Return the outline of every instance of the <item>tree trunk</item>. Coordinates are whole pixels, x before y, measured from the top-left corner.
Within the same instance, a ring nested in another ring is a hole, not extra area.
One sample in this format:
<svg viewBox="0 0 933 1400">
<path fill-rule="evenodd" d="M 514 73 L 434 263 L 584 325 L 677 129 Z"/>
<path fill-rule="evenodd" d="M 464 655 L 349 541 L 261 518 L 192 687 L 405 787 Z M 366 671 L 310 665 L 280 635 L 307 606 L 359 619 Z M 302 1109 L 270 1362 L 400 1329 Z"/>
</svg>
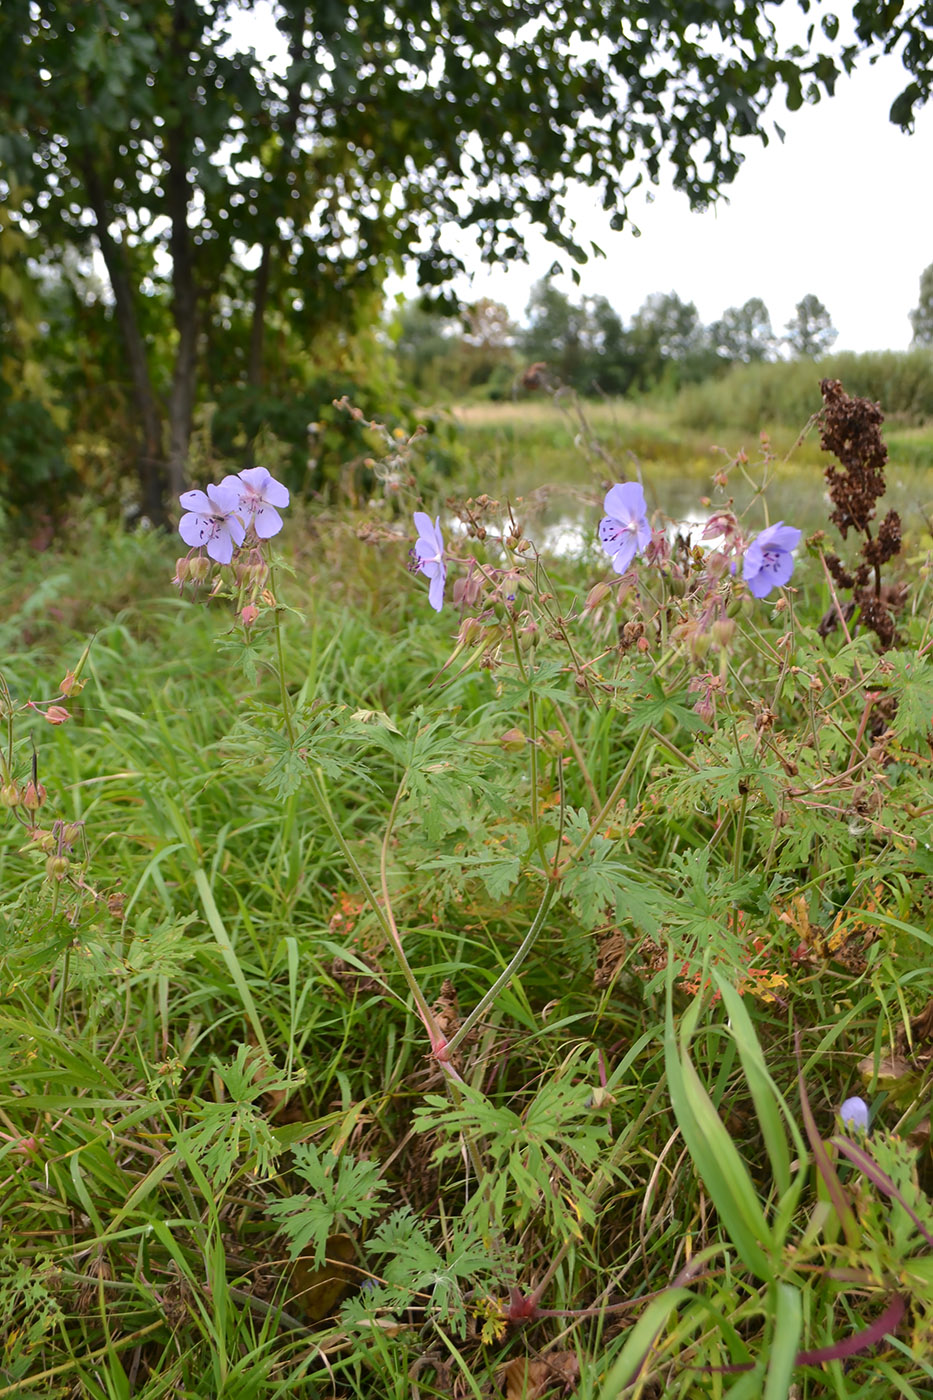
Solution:
<svg viewBox="0 0 933 1400">
<path fill-rule="evenodd" d="M 190 120 L 183 106 L 175 121 L 166 127 L 165 146 L 167 165 L 164 185 L 166 208 L 170 221 L 169 245 L 172 264 L 172 315 L 178 336 L 169 405 L 169 450 L 168 473 L 170 491 L 177 496 L 187 487 L 187 466 L 196 393 L 198 327 L 198 297 L 195 277 L 194 250 L 188 219 L 191 196 L 189 173 L 192 150 Z M 174 7 L 172 42 L 173 58 L 182 59 L 191 42 L 190 33 L 195 29 L 190 16 L 191 0 L 179 0 Z"/>
<path fill-rule="evenodd" d="M 288 174 L 295 164 L 294 142 L 302 107 L 302 79 L 305 50 L 306 7 L 301 7 L 295 15 L 289 39 L 290 68 L 287 109 L 280 131 L 282 140 L 281 155 L 272 172 L 274 177 L 269 186 L 270 191 L 281 198 L 283 192 L 288 190 Z M 247 375 L 249 386 L 259 388 L 263 382 L 265 319 L 268 302 L 270 272 L 273 254 L 278 249 L 279 239 L 273 231 L 263 244 L 261 258 L 255 277 Z M 283 201 L 286 213 L 291 202 L 287 194 Z"/>
<path fill-rule="evenodd" d="M 162 413 L 152 386 L 145 342 L 136 313 L 136 290 L 128 271 L 123 245 L 109 232 L 110 217 L 106 199 L 98 174 L 88 159 L 83 170 L 90 205 L 94 213 L 98 241 L 111 283 L 117 320 L 122 337 L 133 387 L 134 403 L 139 416 L 142 439 L 138 450 L 137 467 L 142 512 L 158 527 L 166 524 L 165 496 L 167 480 L 163 449 Z"/>
<path fill-rule="evenodd" d="M 263 376 L 265 315 L 268 301 L 269 279 L 271 260 L 271 242 L 263 244 L 261 260 L 255 275 L 253 308 L 251 322 L 248 365 L 248 384 L 255 388 L 261 387 Z"/>
<path fill-rule="evenodd" d="M 171 221 L 170 245 L 173 290 L 172 313 L 178 338 L 169 406 L 169 452 L 168 475 L 170 491 L 176 495 L 185 490 L 187 483 L 187 465 L 196 389 L 198 311 L 191 234 L 187 223 L 190 193 L 183 133 L 176 127 L 168 134 L 167 144 L 169 163 L 165 182 L 167 207 Z"/>
</svg>

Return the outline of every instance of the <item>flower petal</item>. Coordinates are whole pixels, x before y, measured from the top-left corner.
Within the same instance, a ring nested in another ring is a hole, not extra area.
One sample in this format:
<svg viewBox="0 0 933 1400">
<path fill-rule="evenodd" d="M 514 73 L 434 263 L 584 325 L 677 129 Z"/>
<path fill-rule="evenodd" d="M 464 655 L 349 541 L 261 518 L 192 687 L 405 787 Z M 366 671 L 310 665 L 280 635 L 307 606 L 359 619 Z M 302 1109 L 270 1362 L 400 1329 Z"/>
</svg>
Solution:
<svg viewBox="0 0 933 1400">
<path fill-rule="evenodd" d="M 612 558 L 613 567 L 618 575 L 624 574 L 630 566 L 638 549 L 638 541 L 633 533 L 627 532 Z"/>
<path fill-rule="evenodd" d="M 438 612 L 442 609 L 444 592 L 446 580 L 446 570 L 441 566 L 437 566 L 437 571 L 431 581 L 429 591 L 429 602 L 433 609 Z"/>
<path fill-rule="evenodd" d="M 221 527 L 216 530 L 207 544 L 207 552 L 210 558 L 221 564 L 229 564 L 232 558 L 233 550 L 233 543 L 230 532 L 225 528 Z"/>
<path fill-rule="evenodd" d="M 855 1096 L 844 1101 L 839 1110 L 839 1116 L 845 1126 L 867 1132 L 869 1127 L 869 1111 L 868 1106 L 862 1098 Z"/>
<path fill-rule="evenodd" d="M 283 523 L 281 518 L 271 504 L 259 504 L 252 517 L 256 535 L 260 539 L 269 539 L 282 529 Z"/>
<path fill-rule="evenodd" d="M 209 518 L 197 513 L 188 513 L 183 516 L 179 522 L 178 529 L 183 541 L 192 548 L 202 547 L 210 537 L 213 528 Z M 200 493 L 185 493 L 189 494 L 202 494 Z"/>
<path fill-rule="evenodd" d="M 208 496 L 202 490 L 189 490 L 179 495 L 179 502 L 185 510 L 208 515 L 213 515 L 215 510 L 214 506 Z"/>
<path fill-rule="evenodd" d="M 616 483 L 609 489 L 604 501 L 604 509 L 608 515 L 625 522 L 646 517 L 647 511 L 643 488 L 639 482 Z"/>
<path fill-rule="evenodd" d="M 211 510 L 214 515 L 229 515 L 239 507 L 239 493 L 222 482 L 220 485 L 208 485 L 207 494 L 212 503 Z"/>
</svg>

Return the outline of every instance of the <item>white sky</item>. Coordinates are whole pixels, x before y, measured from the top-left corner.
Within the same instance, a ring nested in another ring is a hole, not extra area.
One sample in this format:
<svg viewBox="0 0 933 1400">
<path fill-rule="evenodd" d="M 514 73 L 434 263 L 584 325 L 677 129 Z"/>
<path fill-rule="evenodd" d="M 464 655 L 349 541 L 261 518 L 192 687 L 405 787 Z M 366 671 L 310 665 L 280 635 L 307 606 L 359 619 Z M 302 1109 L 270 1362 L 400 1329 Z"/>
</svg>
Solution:
<svg viewBox="0 0 933 1400">
<path fill-rule="evenodd" d="M 918 305 L 920 273 L 933 262 L 933 103 L 920 111 L 913 135 L 904 134 L 887 119 L 891 102 L 909 80 L 898 59 L 891 57 L 839 79 L 834 97 L 791 113 L 776 99 L 768 113 L 786 132 L 783 146 L 775 136 L 766 149 L 757 141 L 745 141 L 746 161 L 727 195 L 729 201 L 703 213 L 691 213 L 686 197 L 662 181 L 648 205 L 641 188 L 631 198 L 630 213 L 642 236 L 612 231 L 595 195 L 582 189 L 574 209 L 579 233 L 605 249 L 606 259 L 592 259 L 582 269 L 579 289 L 565 276 L 554 281 L 575 300 L 583 294 L 603 294 L 627 323 L 650 293 L 671 291 L 696 304 L 704 325 L 755 295 L 762 298 L 780 335 L 802 296 L 812 292 L 825 304 L 839 333 L 834 350 L 907 349 L 912 335 L 907 313 Z M 465 298 L 491 297 L 505 304 L 516 321 L 522 319 L 531 286 L 558 259 L 568 266 L 567 258 L 533 234 L 529 237 L 530 262 L 487 269 L 461 245 L 458 250 L 475 273 L 456 285 Z M 414 282 L 406 280 L 405 291 L 414 295 Z"/>
<path fill-rule="evenodd" d="M 781 334 L 803 295 L 813 293 L 825 304 L 839 333 L 835 350 L 907 349 L 912 334 L 908 313 L 917 305 L 921 272 L 933 262 L 933 101 L 920 111 L 913 134 L 904 134 L 888 120 L 889 105 L 909 79 L 897 57 L 887 57 L 870 66 L 864 58 L 854 74 L 838 80 L 835 96 L 791 113 L 777 97 L 768 115 L 786 131 L 783 145 L 775 135 L 766 149 L 754 139 L 742 143 L 747 159 L 723 202 L 702 214 L 691 212 L 686 199 L 662 179 L 649 205 L 641 188 L 630 199 L 630 216 L 642 235 L 612 231 L 594 193 L 581 188 L 574 209 L 581 241 L 593 239 L 608 255 L 582 267 L 579 289 L 566 276 L 555 281 L 573 297 L 602 293 L 627 322 L 651 293 L 672 291 L 696 305 L 704 325 L 716 320 L 726 308 L 760 296 L 768 308 L 775 333 Z M 473 276 L 455 285 L 464 300 L 488 296 L 505 303 L 514 319 L 522 320 L 532 284 L 563 256 L 532 231 L 528 237 L 530 263 L 485 268 L 467 237 L 457 247 Z M 263 5 L 254 1 L 254 9 L 240 16 L 238 38 L 275 52 L 277 36 Z M 414 277 L 390 281 L 388 294 L 417 294 Z"/>
</svg>

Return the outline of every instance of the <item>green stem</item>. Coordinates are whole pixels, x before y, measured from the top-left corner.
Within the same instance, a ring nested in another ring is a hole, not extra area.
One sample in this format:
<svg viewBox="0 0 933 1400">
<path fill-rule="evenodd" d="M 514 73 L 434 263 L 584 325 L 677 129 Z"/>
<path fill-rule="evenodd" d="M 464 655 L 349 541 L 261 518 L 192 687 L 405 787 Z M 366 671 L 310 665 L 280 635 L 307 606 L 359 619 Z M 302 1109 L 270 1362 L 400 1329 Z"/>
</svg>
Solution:
<svg viewBox="0 0 933 1400">
<path fill-rule="evenodd" d="M 622 773 L 603 806 L 593 820 L 585 836 L 570 855 L 562 868 L 580 857 L 587 848 L 616 804 L 621 793 L 627 784 L 647 742 L 652 736 L 650 727 L 646 727 L 639 734 L 628 761 Z"/>
<path fill-rule="evenodd" d="M 274 622 L 276 642 L 277 667 L 280 690 L 281 706 L 287 734 L 292 745 L 296 743 L 296 734 L 290 698 L 288 694 L 285 679 L 283 632 L 279 606 L 277 600 L 274 607 Z M 269 576 L 270 590 L 275 598 L 275 588 L 274 567 L 270 561 L 269 568 Z"/>
<path fill-rule="evenodd" d="M 58 1009 L 56 1031 L 61 1034 L 64 1020 L 66 998 L 70 972 L 71 950 L 70 942 L 65 950 L 64 955 Z"/>
<path fill-rule="evenodd" d="M 748 800 L 748 790 L 742 792 L 740 808 L 736 820 L 733 856 L 733 879 L 737 882 L 741 876 L 742 856 L 745 823 Z"/>
<path fill-rule="evenodd" d="M 420 1017 L 431 1038 L 433 1047 L 442 1043 L 443 1039 L 404 952 L 400 938 L 392 920 L 387 915 L 336 821 L 323 784 L 317 772 L 308 768 L 307 777 L 315 802 L 343 856 L 354 875 L 372 911 L 397 957 L 402 973 L 411 992 Z"/>
<path fill-rule="evenodd" d="M 486 1010 L 495 1000 L 531 951 L 541 930 L 558 883 L 553 879 L 548 879 L 537 913 L 522 942 L 510 961 L 491 988 L 486 992 L 444 1047 L 444 1054 L 447 1058 L 462 1042 Z"/>
</svg>

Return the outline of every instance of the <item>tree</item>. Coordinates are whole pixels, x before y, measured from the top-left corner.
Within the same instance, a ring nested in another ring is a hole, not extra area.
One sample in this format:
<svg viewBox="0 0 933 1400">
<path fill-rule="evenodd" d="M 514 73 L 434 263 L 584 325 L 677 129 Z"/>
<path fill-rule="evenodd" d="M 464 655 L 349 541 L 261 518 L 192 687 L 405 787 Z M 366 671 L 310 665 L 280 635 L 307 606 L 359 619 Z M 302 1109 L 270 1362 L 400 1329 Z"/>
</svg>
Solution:
<svg viewBox="0 0 933 1400">
<path fill-rule="evenodd" d="M 725 360 L 745 363 L 758 362 L 774 358 L 777 344 L 767 308 L 760 298 L 751 298 L 741 307 L 732 307 L 724 311 L 722 318 L 710 327 L 709 336 L 715 350 Z"/>
<path fill-rule="evenodd" d="M 913 330 L 913 343 L 915 347 L 933 346 L 933 263 L 921 274 L 918 306 L 909 315 Z"/>
<path fill-rule="evenodd" d="M 739 170 L 741 137 L 768 137 L 763 113 L 773 89 L 784 85 L 791 108 L 829 92 L 855 52 L 781 52 L 767 0 L 447 0 L 427 6 L 423 0 L 279 0 L 274 10 L 284 58 L 279 69 L 261 63 L 235 23 L 251 6 L 213 0 L 2 0 L 0 27 L 4 72 L 0 103 L 0 193 L 15 222 L 40 240 L 51 263 L 71 247 L 87 260 L 98 251 L 108 271 L 112 317 L 140 430 L 137 463 L 144 509 L 158 520 L 167 495 L 183 488 L 193 412 L 205 371 L 205 345 L 231 340 L 230 377 L 256 389 L 274 367 L 278 326 L 309 335 L 323 324 L 369 316 L 386 272 L 411 259 L 425 286 L 443 285 L 461 266 L 446 239 L 448 228 L 469 227 L 489 260 L 522 256 L 524 219 L 578 263 L 594 250 L 578 234 L 567 206 L 568 174 L 597 188 L 616 228 L 625 222 L 627 193 L 646 176 L 658 180 L 662 153 L 671 161 L 674 181 L 696 207 L 709 203 Z M 161 300 L 171 321 L 171 365 L 165 371 L 145 334 L 146 299 Z M 888 0 L 856 0 L 863 43 L 885 38 L 892 22 Z M 906 123 L 929 91 L 914 39 L 904 49 L 917 79 L 898 111 Z"/>
<path fill-rule="evenodd" d="M 552 374 L 565 384 L 585 390 L 589 344 L 589 320 L 585 304 L 574 305 L 566 294 L 554 285 L 549 278 L 543 278 L 533 286 L 526 310 L 527 324 L 520 337 L 521 348 L 528 361 L 545 363 Z"/>
<path fill-rule="evenodd" d="M 639 388 L 648 388 L 659 381 L 665 373 L 680 383 L 702 379 L 716 366 L 716 357 L 694 302 L 686 303 L 675 293 L 655 293 L 648 297 L 636 313 L 629 333 L 632 347 L 637 355 Z"/>
<path fill-rule="evenodd" d="M 806 294 L 796 306 L 794 316 L 786 325 L 785 341 L 797 357 L 816 358 L 828 351 L 838 336 L 838 332 L 832 325 L 830 314 L 821 301 L 814 294 Z"/>
</svg>

